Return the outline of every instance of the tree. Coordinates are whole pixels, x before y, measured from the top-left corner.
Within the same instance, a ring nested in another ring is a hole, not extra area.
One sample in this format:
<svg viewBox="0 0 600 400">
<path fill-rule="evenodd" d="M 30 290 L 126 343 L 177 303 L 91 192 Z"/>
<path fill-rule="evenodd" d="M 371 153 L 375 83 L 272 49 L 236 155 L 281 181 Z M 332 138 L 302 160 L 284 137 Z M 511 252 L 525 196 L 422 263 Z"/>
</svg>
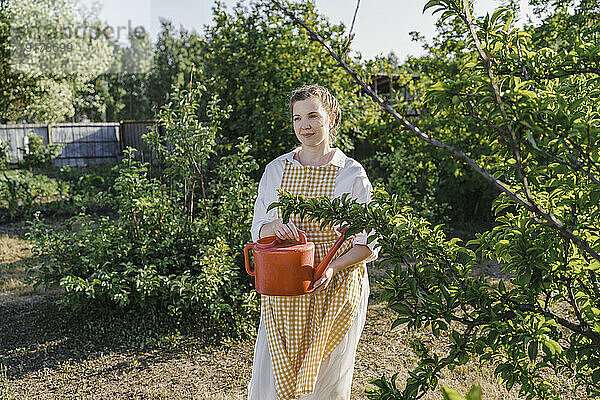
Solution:
<svg viewBox="0 0 600 400">
<path fill-rule="evenodd" d="M 413 348 L 420 361 L 401 391 L 385 377 L 375 380 L 368 396 L 373 399 L 411 399 L 436 386 L 438 373 L 444 368 L 464 364 L 473 356 L 496 365 L 495 373 L 509 389 L 518 384 L 522 397 L 555 398 L 557 389 L 545 378 L 547 371 L 568 375 L 590 396 L 600 396 L 600 284 L 597 274 L 600 267 L 600 167 L 599 142 L 600 48 L 597 35 L 577 35 L 566 47 L 558 48 L 511 24 L 515 13 L 505 8 L 475 20 L 469 0 L 430 0 L 424 7 L 440 13 L 441 19 L 461 26 L 462 51 L 448 53 L 448 61 L 456 61 L 456 75 L 441 76 L 427 88 L 426 103 L 432 119 L 438 115 L 448 116 L 447 123 L 461 135 L 466 122 L 480 133 L 481 147 L 475 140 L 472 146 L 457 148 L 440 140 L 445 137 L 434 130 L 424 132 L 382 101 L 360 79 L 355 80 L 385 109 L 421 140 L 450 153 L 502 192 L 494 202 L 497 226 L 464 245 L 457 238 L 447 239 L 440 225 L 432 226 L 400 202 L 392 193 L 377 192 L 371 205 L 363 206 L 344 199 L 314 201 L 287 194 L 276 204 L 284 208 L 284 219 L 293 212 L 328 223 L 350 224 L 349 232 L 376 229 L 385 263 L 393 267 L 382 296 L 399 316 L 392 326 L 404 324 L 413 329 L 429 328 L 436 337 L 444 336 L 450 344 L 446 352 L 415 341 Z M 482 256 L 496 260 L 511 278 L 494 283 L 472 273 Z M 354 73 L 333 50 L 329 51 L 350 74 Z M 285 13 L 300 25 L 304 23 L 282 5 Z M 543 26 L 554 25 L 552 13 Z M 584 16 L 590 8 L 579 8 Z M 312 32 L 324 46 L 328 45 Z M 593 25 L 599 20 L 587 19 Z"/>
<path fill-rule="evenodd" d="M 154 66 L 154 54 L 155 48 L 148 38 L 148 34 L 144 33 L 139 35 L 129 34 L 129 46 L 124 46 L 114 43 L 115 63 L 109 72 L 97 78 L 96 93 L 102 98 L 106 111 L 105 119 L 110 121 L 131 120 L 144 121 L 152 118 L 155 111 L 151 105 L 150 90 L 152 83 L 152 73 Z"/>
<path fill-rule="evenodd" d="M 0 123 L 4 123 L 17 120 L 19 115 L 19 110 L 23 108 L 31 102 L 31 98 L 34 81 L 31 79 L 27 79 L 11 70 L 10 56 L 11 58 L 10 39 L 10 19 L 7 11 L 8 3 L 3 0 L 0 4 Z"/>
<path fill-rule="evenodd" d="M 410 205 L 421 215 L 436 223 L 446 223 L 447 230 L 466 232 L 462 226 L 467 226 L 471 229 L 483 229 L 489 226 L 492 220 L 490 210 L 491 202 L 498 192 L 475 172 L 463 168 L 455 162 L 452 155 L 430 145 L 417 137 L 398 133 L 406 128 L 389 113 L 384 113 L 378 120 L 366 120 L 360 129 L 368 135 L 377 152 L 375 156 L 362 161 L 370 166 L 370 176 L 380 177 L 374 181 L 383 183 L 388 190 L 397 194 L 401 200 Z M 440 26 L 436 46 L 432 46 L 426 56 L 418 58 L 410 58 L 403 64 L 396 67 L 382 59 L 367 63 L 365 69 L 398 79 L 398 89 L 392 88 L 391 98 L 394 109 L 413 124 L 417 123 L 423 131 L 436 131 L 436 138 L 461 149 L 485 149 L 487 144 L 481 141 L 482 130 L 470 124 L 470 117 L 440 112 L 433 114 L 429 111 L 425 96 L 428 88 L 441 77 L 455 75 L 460 61 L 445 54 L 438 47 L 451 48 L 456 42 L 456 26 Z"/>
<path fill-rule="evenodd" d="M 4 2 L 0 11 L 2 24 L 0 45 L 4 54 L 9 56 L 2 58 L 4 89 L 12 101 L 3 102 L 0 117 L 3 121 L 50 122 L 62 121 L 75 115 L 77 108 L 96 108 L 100 107 L 92 97 L 78 97 L 80 93 L 94 93 L 92 80 L 111 67 L 112 59 L 112 50 L 107 35 L 102 31 L 98 16 L 99 10 L 94 8 L 87 10 L 78 7 L 76 0 L 42 1 L 24 0 Z"/>
<path fill-rule="evenodd" d="M 161 107 L 170 101 L 170 94 L 176 89 L 180 90 L 184 89 L 194 66 L 202 63 L 204 55 L 205 40 L 195 33 L 182 29 L 176 29 L 170 21 L 161 19 L 161 30 L 158 36 L 152 70 L 148 84 L 148 94 L 154 107 Z"/>
<path fill-rule="evenodd" d="M 289 27 L 274 6 L 265 1 L 253 1 L 246 7 L 238 5 L 229 13 L 220 2 L 213 9 L 214 25 L 206 29 L 202 64 L 198 68 L 199 78 L 207 88 L 209 93 L 216 93 L 226 103 L 233 106 L 232 117 L 224 123 L 222 136 L 218 141 L 219 148 L 226 152 L 236 143 L 238 137 L 248 135 L 250 142 L 261 144 L 252 148 L 252 154 L 261 166 L 290 149 L 297 141 L 291 129 L 286 95 L 293 89 L 304 84 L 317 83 L 327 86 L 338 99 L 344 113 L 338 137 L 338 146 L 345 150 L 353 149 L 348 137 L 361 135 L 356 129 L 358 119 L 365 118 L 362 114 L 364 100 L 359 99 L 349 77 L 338 69 L 334 61 L 326 57 L 326 53 L 304 31 Z M 332 42 L 341 52 L 346 42 L 343 25 L 332 25 L 323 17 L 317 14 L 313 2 L 302 2 L 293 6 L 300 14 Z M 210 99 L 204 99 L 205 105 Z"/>
</svg>

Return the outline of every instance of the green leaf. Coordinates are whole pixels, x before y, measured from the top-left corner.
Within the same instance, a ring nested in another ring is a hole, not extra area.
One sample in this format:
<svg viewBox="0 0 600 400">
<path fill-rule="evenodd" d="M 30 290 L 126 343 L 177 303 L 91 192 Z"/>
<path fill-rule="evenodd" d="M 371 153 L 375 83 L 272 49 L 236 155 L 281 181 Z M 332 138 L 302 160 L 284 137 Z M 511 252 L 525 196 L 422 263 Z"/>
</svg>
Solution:
<svg viewBox="0 0 600 400">
<path fill-rule="evenodd" d="M 481 400 L 482 398 L 482 390 L 480 386 L 476 384 L 471 387 L 471 388 L 466 396 L 466 400 Z"/>
<path fill-rule="evenodd" d="M 399 303 L 395 303 L 390 306 L 390 308 L 398 313 L 398 314 L 403 315 L 411 315 L 412 313 L 410 309 L 407 305 Z"/>
<path fill-rule="evenodd" d="M 600 382 L 600 368 L 597 368 L 592 374 L 592 382 L 596 384 Z"/>
<path fill-rule="evenodd" d="M 544 346 L 545 353 L 553 356 L 558 353 L 559 355 L 562 351 L 562 347 L 555 341 L 551 339 L 547 339 L 544 343 L 543 348 Z"/>
<path fill-rule="evenodd" d="M 425 5 L 423 9 L 423 12 L 427 11 L 430 8 L 437 6 L 442 6 L 442 2 L 439 0 L 429 0 Z"/>
<path fill-rule="evenodd" d="M 540 151 L 540 149 L 534 139 L 530 130 L 527 130 L 526 133 L 528 141 L 529 141 L 533 148 L 539 151 Z"/>
<path fill-rule="evenodd" d="M 499 282 L 498 287 L 498 291 L 502 293 L 506 292 L 506 288 L 505 285 L 504 280 L 501 279 Z"/>
<path fill-rule="evenodd" d="M 532 340 L 529 344 L 528 347 L 528 354 L 531 361 L 534 362 L 536 361 L 538 352 L 538 346 L 539 348 L 537 341 Z"/>
<path fill-rule="evenodd" d="M 531 280 L 532 276 L 532 270 L 528 270 L 523 273 L 519 274 L 515 280 L 516 283 L 521 286 L 525 286 L 529 284 Z"/>
<path fill-rule="evenodd" d="M 465 400 L 465 398 L 461 396 L 460 395 L 456 390 L 443 386 L 442 389 L 443 396 L 444 400 Z"/>
<path fill-rule="evenodd" d="M 496 9 L 491 17 L 490 22 L 491 26 L 493 27 L 498 19 L 503 14 L 508 11 L 508 9 L 504 7 Z"/>
<path fill-rule="evenodd" d="M 404 323 L 403 319 L 402 319 L 399 318 L 394 321 L 393 322 L 390 329 L 391 330 L 395 329 L 398 326 Z"/>
</svg>

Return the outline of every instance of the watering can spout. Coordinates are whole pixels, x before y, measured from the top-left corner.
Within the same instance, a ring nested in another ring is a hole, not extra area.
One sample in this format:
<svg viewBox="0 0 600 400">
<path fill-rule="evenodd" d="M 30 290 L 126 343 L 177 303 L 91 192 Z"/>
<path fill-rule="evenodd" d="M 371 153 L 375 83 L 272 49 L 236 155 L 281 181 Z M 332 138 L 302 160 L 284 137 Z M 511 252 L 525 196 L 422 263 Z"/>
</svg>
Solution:
<svg viewBox="0 0 600 400">
<path fill-rule="evenodd" d="M 345 239 L 345 235 L 349 227 L 345 227 L 337 230 L 341 233 L 341 235 L 315 269 L 314 277 L 314 281 L 318 280 L 322 276 L 329 265 L 333 257 L 339 249 Z"/>
</svg>

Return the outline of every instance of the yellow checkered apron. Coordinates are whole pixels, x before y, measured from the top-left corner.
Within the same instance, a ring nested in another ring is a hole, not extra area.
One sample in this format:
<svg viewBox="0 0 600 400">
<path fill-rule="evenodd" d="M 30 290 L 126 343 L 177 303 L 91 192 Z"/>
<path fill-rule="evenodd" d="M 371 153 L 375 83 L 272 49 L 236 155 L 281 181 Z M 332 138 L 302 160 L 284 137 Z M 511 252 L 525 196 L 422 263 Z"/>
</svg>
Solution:
<svg viewBox="0 0 600 400">
<path fill-rule="evenodd" d="M 265 320 L 267 336 L 275 380 L 276 392 L 280 400 L 298 399 L 300 395 L 314 391 L 320 365 L 340 342 L 350 327 L 357 314 L 362 288 L 362 284 L 366 268 L 364 263 L 359 263 L 346 268 L 335 275 L 327 288 L 316 294 L 296 296 L 273 296 L 261 295 L 261 311 Z M 308 197 L 325 196 L 333 198 L 336 173 L 339 167 L 330 164 L 323 166 L 297 166 L 286 160 L 281 185 L 281 189 Z M 320 231 L 319 223 L 299 220 L 293 216 L 289 219 L 300 229 L 306 233 L 307 239 L 315 243 L 315 266 L 319 263 L 340 235 L 330 227 Z M 352 246 L 352 237 L 348 237 L 333 258 L 341 255 Z"/>
</svg>

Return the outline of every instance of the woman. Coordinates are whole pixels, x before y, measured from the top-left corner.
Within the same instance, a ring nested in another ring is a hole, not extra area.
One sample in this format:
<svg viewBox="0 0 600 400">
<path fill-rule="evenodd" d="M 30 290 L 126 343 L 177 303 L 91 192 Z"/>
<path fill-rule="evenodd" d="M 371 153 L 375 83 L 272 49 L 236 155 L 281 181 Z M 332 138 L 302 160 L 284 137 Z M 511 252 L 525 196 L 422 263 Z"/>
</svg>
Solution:
<svg viewBox="0 0 600 400">
<path fill-rule="evenodd" d="M 349 400 L 356 348 L 365 321 L 369 292 L 366 262 L 374 260 L 377 256 L 374 242 L 366 245 L 368 235 L 364 232 L 346 240 L 321 278 L 316 281 L 314 294 L 298 296 L 262 296 L 260 325 L 255 348 L 252 376 L 248 389 L 248 400 L 287 400 L 292 399 Z M 332 148 L 341 115 L 337 101 L 326 88 L 316 85 L 300 87 L 291 93 L 289 101 L 294 131 L 302 146 L 279 157 L 268 164 L 260 181 L 251 231 L 253 240 L 274 235 L 282 239 L 299 240 L 298 230 L 302 230 L 310 241 L 315 242 L 315 264 L 320 261 L 338 238 L 338 232 L 329 228 L 321 230 L 318 222 L 306 222 L 293 217 L 284 225 L 279 208 L 266 212 L 268 205 L 278 200 L 277 188 L 309 197 L 326 196 L 333 198 L 348 193 L 360 203 L 370 202 L 372 188 L 364 169 L 358 162 L 346 156 L 338 148 Z"/>
</svg>

